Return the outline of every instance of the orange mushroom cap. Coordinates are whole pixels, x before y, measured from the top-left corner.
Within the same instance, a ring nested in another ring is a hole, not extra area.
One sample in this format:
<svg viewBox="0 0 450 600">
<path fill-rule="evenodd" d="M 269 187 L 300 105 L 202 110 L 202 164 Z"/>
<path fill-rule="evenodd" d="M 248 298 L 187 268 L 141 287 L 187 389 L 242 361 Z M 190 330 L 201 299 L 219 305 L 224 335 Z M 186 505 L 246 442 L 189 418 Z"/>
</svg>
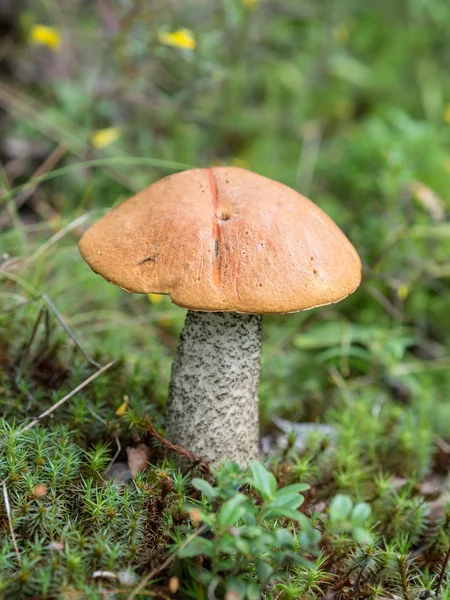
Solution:
<svg viewBox="0 0 450 600">
<path fill-rule="evenodd" d="M 286 185 L 237 167 L 214 167 L 184 171 L 158 181 L 115 208 L 87 230 L 79 244 L 81 254 L 93 270 L 109 281 L 131 292 L 169 294 L 175 304 L 192 310 L 205 311 L 229 311 L 258 314 L 295 312 L 339 301 L 357 289 L 361 278 L 361 262 L 355 249 L 337 225 L 315 204 Z"/>
</svg>

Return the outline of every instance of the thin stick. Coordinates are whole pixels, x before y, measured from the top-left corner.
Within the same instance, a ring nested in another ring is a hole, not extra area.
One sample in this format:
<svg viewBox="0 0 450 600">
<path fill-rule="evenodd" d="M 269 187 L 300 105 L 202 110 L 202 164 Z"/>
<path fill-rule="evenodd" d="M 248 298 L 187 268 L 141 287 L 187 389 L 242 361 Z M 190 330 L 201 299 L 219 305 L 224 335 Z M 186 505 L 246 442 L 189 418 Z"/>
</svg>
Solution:
<svg viewBox="0 0 450 600">
<path fill-rule="evenodd" d="M 11 536 L 17 557 L 18 563 L 21 564 L 21 558 L 18 546 L 16 540 L 13 525 L 9 500 L 6 484 L 6 479 L 2 483 L 4 500 Z"/>
<path fill-rule="evenodd" d="M 46 294 L 37 295 L 30 299 L 20 303 L 3 311 L 0 311 L 0 315 L 15 311 L 20 308 L 42 299 L 46 304 L 71 339 L 87 361 L 92 365 L 99 369 L 101 365 L 93 359 L 87 355 L 76 336 L 66 323 L 56 307 Z M 16 277 L 9 277 L 14 281 Z"/>
<path fill-rule="evenodd" d="M 435 593 L 437 598 L 444 579 L 447 569 L 450 558 L 450 547 L 449 547 L 446 554 L 438 582 Z"/>
<path fill-rule="evenodd" d="M 153 424 L 148 420 L 143 426 L 146 431 L 163 445 L 173 451 L 177 454 L 186 458 L 194 462 L 200 462 L 200 459 L 194 454 L 181 446 L 172 443 L 168 440 L 160 435 L 156 430 Z"/>
<path fill-rule="evenodd" d="M 48 307 L 46 307 L 45 312 L 45 322 L 44 324 L 45 332 L 44 347 L 46 351 L 49 348 L 50 344 L 50 339 L 51 329 L 49 311 Z"/>
<path fill-rule="evenodd" d="M 97 368 L 101 368 L 100 364 L 88 356 L 82 347 L 81 344 L 72 331 L 65 322 L 56 307 L 50 299 L 46 294 L 42 294 L 42 298 L 47 305 L 53 313 L 56 318 L 60 324 L 75 344 L 84 357 L 89 363 Z"/>
<path fill-rule="evenodd" d="M 30 256 L 24 260 L 24 264 L 28 265 L 44 254 L 47 250 L 61 239 L 70 232 L 77 228 L 84 223 L 91 217 L 91 213 L 88 212 L 75 219 L 69 223 L 61 229 L 51 237 L 44 243 Z"/>
<path fill-rule="evenodd" d="M 117 446 L 117 448 L 116 452 L 112 458 L 106 470 L 110 469 L 115 462 L 118 457 L 119 456 L 122 449 L 120 442 L 119 437 L 115 436 L 117 437 L 114 438 Z"/>
<path fill-rule="evenodd" d="M 371 296 L 380 303 L 380 304 L 386 311 L 389 314 L 395 319 L 402 322 L 404 321 L 404 314 L 391 302 L 380 292 L 373 286 L 370 285 L 366 287 L 368 291 Z"/>
<path fill-rule="evenodd" d="M 11 258 L 1 263 L 2 269 L 3 271 L 12 270 L 19 264 L 27 266 L 39 258 L 61 239 L 72 231 L 77 229 L 91 217 L 91 212 L 88 212 L 71 221 L 47 240 L 47 241 L 35 250 L 33 254 L 22 260 L 18 258 Z M 1 226 L 1 214 L 0 216 L 0 228 Z"/>
<path fill-rule="evenodd" d="M 7 309 L 0 311 L 0 315 L 6 314 L 17 310 L 22 307 L 26 306 L 32 303 L 41 298 L 40 296 L 37 296 L 30 299 L 26 299 L 22 296 L 22 300 L 13 306 L 12 306 Z"/>
<path fill-rule="evenodd" d="M 21 434 L 30 429 L 38 423 L 44 418 L 52 413 L 64 403 L 71 398 L 77 393 L 86 387 L 90 383 L 94 380 L 101 375 L 113 365 L 116 361 L 114 360 L 104 366 L 92 375 L 85 380 L 78 386 L 68 394 L 43 413 L 38 417 L 34 419 L 27 425 L 17 432 L 17 436 L 21 435 Z"/>
<path fill-rule="evenodd" d="M 160 565 L 154 569 L 144 577 L 134 590 L 129 594 L 126 600 L 133 600 L 137 594 L 139 594 L 149 581 L 157 575 L 168 567 L 173 561 L 176 557 L 179 552 L 183 549 L 195 538 L 206 530 L 207 524 L 203 525 L 193 532 L 193 534 L 186 539 L 183 543 L 175 552 L 168 556 L 164 562 Z"/>
</svg>

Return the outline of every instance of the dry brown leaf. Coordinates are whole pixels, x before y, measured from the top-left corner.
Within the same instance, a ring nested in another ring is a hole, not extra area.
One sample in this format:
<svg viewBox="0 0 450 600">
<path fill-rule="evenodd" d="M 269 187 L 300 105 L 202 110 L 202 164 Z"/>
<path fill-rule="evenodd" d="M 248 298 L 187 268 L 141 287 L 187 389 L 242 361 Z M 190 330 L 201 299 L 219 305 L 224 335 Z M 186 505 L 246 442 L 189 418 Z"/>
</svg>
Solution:
<svg viewBox="0 0 450 600">
<path fill-rule="evenodd" d="M 150 458 L 151 452 L 150 448 L 144 444 L 140 444 L 136 447 L 128 447 L 126 450 L 128 459 L 128 463 L 132 476 L 135 477 L 145 469 L 147 465 Z"/>
</svg>

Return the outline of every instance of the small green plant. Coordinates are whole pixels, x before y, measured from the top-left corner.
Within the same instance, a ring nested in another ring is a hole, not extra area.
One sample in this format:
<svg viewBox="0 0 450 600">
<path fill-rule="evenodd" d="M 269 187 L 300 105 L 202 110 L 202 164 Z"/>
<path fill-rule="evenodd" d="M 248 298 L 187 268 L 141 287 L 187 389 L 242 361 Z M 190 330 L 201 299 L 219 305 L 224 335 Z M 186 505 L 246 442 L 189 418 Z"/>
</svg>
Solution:
<svg viewBox="0 0 450 600">
<path fill-rule="evenodd" d="M 127 567 L 132 581 L 142 556 L 153 551 L 160 540 L 165 540 L 160 524 L 168 527 L 172 513 L 177 511 L 177 499 L 174 492 L 177 479 L 170 471 L 166 472 L 155 469 L 148 478 L 139 476 L 127 485 L 119 485 L 104 478 L 104 469 L 111 459 L 107 444 L 100 443 L 83 451 L 74 441 L 75 433 L 60 425 L 52 430 L 37 426 L 23 433 L 16 427 L 0 419 L 0 482 L 4 481 L 9 501 L 11 526 L 6 519 L 5 491 L 0 489 L 0 598 L 56 597 L 65 583 L 97 599 L 98 583 L 93 576 L 94 571 L 109 571 L 119 575 Z M 14 530 L 15 549 L 10 527 Z"/>
<path fill-rule="evenodd" d="M 333 499 L 329 507 L 329 518 L 327 522 L 327 529 L 332 533 L 349 533 L 356 542 L 360 544 L 367 545 L 372 543 L 373 539 L 367 527 L 367 523 L 371 515 L 371 506 L 365 502 L 360 502 L 354 505 L 350 497 L 342 494 L 337 494 Z"/>
<path fill-rule="evenodd" d="M 192 485 L 202 493 L 202 499 L 195 505 L 187 508 L 195 521 L 204 524 L 196 531 L 200 534 L 181 546 L 178 555 L 201 584 L 221 597 L 228 592 L 234 591 L 241 599 L 255 600 L 275 582 L 286 578 L 284 574 L 289 567 L 303 566 L 306 570 L 311 564 L 306 560 L 305 544 L 314 545 L 320 538 L 320 533 L 313 528 L 308 517 L 298 510 L 305 499 L 301 493 L 309 489 L 309 485 L 300 482 L 277 489 L 275 476 L 256 461 L 250 464 L 251 475 L 247 476 L 240 475 L 237 466 L 229 463 L 223 470 L 218 472 L 217 483 L 215 487 L 203 479 L 193 479 Z M 297 525 L 308 533 L 301 541 L 297 531 Z M 191 594 L 200 598 L 203 592 L 191 590 Z M 200 557 L 202 566 L 198 568 Z"/>
</svg>

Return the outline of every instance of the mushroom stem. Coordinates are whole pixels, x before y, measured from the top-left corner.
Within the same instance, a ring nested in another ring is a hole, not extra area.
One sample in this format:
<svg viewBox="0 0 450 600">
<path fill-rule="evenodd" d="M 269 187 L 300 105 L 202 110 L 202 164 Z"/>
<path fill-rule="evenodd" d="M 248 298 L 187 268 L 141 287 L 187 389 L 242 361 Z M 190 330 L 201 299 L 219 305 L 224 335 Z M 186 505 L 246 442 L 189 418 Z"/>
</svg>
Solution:
<svg viewBox="0 0 450 600">
<path fill-rule="evenodd" d="M 233 460 L 242 466 L 258 457 L 259 424 L 258 393 L 259 384 L 262 316 L 229 312 L 200 312 L 188 311 L 172 370 L 167 408 L 166 427 L 168 438 L 202 458 L 217 464 L 227 459 Z"/>
</svg>

